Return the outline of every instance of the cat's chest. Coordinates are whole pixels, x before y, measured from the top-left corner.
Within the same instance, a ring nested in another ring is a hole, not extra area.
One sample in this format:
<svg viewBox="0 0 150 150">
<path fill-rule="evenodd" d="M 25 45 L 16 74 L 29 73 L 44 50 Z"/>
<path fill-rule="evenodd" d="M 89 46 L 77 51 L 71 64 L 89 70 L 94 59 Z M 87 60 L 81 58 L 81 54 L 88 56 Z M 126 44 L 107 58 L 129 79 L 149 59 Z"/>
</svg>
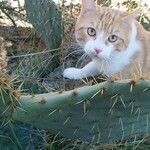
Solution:
<svg viewBox="0 0 150 150">
<path fill-rule="evenodd" d="M 100 73 L 102 73 L 108 76 L 110 76 L 120 72 L 127 66 L 130 64 L 130 59 L 126 57 L 117 57 L 109 61 L 99 61 L 95 60 L 95 62 Z"/>
<path fill-rule="evenodd" d="M 129 58 L 119 58 L 121 59 L 112 60 L 111 62 L 107 63 L 105 68 L 103 68 L 104 70 L 103 69 L 104 73 L 104 74 L 108 75 L 112 75 L 120 72 L 123 70 L 124 70 L 124 68 L 130 64 L 130 62 Z"/>
</svg>

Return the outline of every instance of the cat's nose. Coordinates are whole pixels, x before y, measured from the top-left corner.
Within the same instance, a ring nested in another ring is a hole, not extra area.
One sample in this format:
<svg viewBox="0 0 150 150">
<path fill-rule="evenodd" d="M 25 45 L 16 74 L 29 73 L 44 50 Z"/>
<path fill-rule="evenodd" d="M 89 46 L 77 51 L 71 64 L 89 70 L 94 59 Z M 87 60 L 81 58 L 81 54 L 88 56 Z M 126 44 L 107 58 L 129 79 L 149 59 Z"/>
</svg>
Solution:
<svg viewBox="0 0 150 150">
<path fill-rule="evenodd" d="M 94 48 L 94 50 L 98 55 L 102 50 L 100 48 Z"/>
</svg>

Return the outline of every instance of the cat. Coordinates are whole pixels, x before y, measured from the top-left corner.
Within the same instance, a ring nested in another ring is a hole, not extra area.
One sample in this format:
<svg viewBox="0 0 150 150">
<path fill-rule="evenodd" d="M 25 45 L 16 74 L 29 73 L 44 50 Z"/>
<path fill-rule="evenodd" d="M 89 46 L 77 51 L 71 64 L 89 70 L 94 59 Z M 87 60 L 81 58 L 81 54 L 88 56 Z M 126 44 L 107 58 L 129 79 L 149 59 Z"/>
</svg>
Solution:
<svg viewBox="0 0 150 150">
<path fill-rule="evenodd" d="M 130 74 L 132 75 L 138 73 L 148 73 L 150 70 L 150 32 L 146 31 L 140 23 L 136 20 L 140 15 L 140 11 L 138 10 L 130 13 L 124 12 L 117 10 L 111 8 L 105 7 L 96 6 L 93 0 L 82 0 L 81 12 L 76 24 L 75 31 L 75 35 L 76 39 L 80 46 L 82 46 L 86 54 L 90 56 L 92 61 L 90 62 L 82 68 L 68 68 L 64 70 L 63 75 L 65 78 L 74 79 L 80 79 L 101 74 L 110 77 L 114 75 L 120 75 L 118 74 L 125 75 Z"/>
</svg>

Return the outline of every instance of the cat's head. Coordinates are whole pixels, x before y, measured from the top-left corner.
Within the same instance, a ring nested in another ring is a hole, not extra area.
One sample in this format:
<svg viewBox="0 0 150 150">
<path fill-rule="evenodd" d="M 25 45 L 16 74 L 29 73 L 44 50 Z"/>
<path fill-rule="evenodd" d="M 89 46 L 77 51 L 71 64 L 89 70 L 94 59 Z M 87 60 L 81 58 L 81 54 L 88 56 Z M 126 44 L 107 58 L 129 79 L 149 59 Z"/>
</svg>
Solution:
<svg viewBox="0 0 150 150">
<path fill-rule="evenodd" d="M 132 22 L 139 16 L 139 12 L 137 11 L 134 12 L 129 14 L 127 13 L 116 10 L 106 7 L 95 6 L 93 0 L 82 0 L 82 4 L 81 11 L 79 18 L 76 24 L 76 28 L 75 33 L 76 39 L 78 42 L 84 49 L 87 54 L 92 57 L 98 57 L 104 59 L 110 59 L 111 55 L 115 53 L 120 53 L 126 50 L 129 44 L 131 38 L 132 28 Z"/>
</svg>

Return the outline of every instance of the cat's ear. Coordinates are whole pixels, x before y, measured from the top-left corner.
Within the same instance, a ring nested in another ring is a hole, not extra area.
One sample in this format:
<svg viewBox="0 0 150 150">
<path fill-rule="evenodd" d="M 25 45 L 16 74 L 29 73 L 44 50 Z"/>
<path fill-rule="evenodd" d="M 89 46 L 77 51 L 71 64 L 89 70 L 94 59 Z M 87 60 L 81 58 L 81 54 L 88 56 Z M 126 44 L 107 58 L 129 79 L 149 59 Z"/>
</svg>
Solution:
<svg viewBox="0 0 150 150">
<path fill-rule="evenodd" d="M 131 21 L 139 19 L 141 11 L 142 10 L 138 9 L 128 14 L 122 18 L 124 21 L 131 22 Z"/>
<path fill-rule="evenodd" d="M 94 0 L 82 0 L 81 9 L 80 15 L 82 15 L 87 12 L 90 11 L 96 10 L 95 9 L 95 5 Z"/>
</svg>

